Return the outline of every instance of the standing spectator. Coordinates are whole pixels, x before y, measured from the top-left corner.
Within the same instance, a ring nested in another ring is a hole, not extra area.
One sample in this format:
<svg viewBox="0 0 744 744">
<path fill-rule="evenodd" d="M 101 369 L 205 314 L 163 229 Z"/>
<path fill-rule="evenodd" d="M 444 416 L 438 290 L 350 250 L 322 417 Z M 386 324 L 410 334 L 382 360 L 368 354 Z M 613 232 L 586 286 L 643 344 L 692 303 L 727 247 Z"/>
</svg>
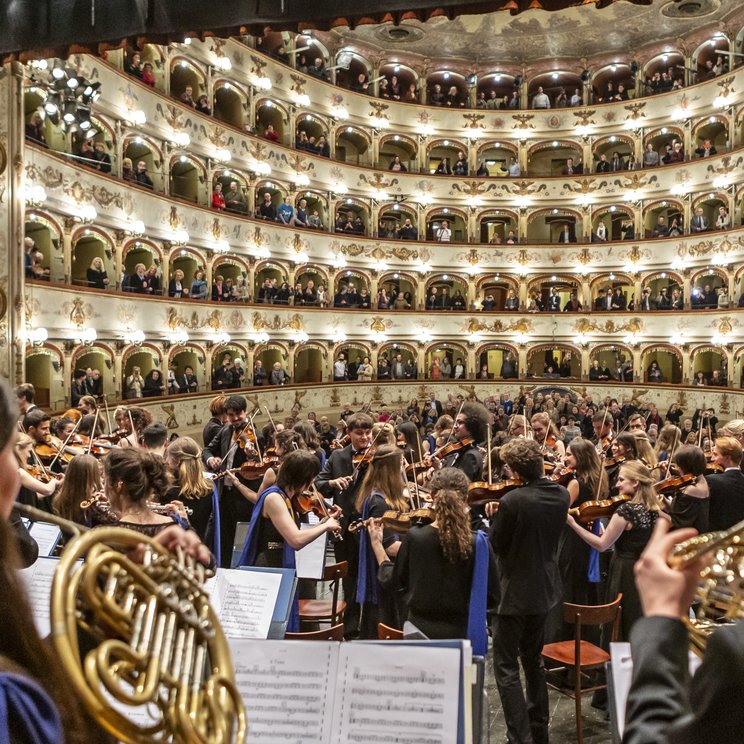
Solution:
<svg viewBox="0 0 744 744">
<path fill-rule="evenodd" d="M 288 383 L 289 377 L 286 372 L 282 367 L 280 362 L 275 362 L 269 378 L 269 385 L 284 385 Z"/>
<path fill-rule="evenodd" d="M 200 269 L 197 269 L 191 286 L 190 293 L 191 298 L 195 300 L 207 300 L 208 286 L 204 278 L 204 271 Z"/>
<path fill-rule="evenodd" d="M 532 105 L 532 109 L 551 109 L 550 98 L 545 94 L 542 86 L 539 86 L 536 94 L 533 98 Z"/>
<path fill-rule="evenodd" d="M 212 197 L 212 208 L 218 211 L 224 211 L 226 207 L 226 203 L 224 194 L 222 192 L 222 183 L 216 182 L 214 186 Z"/>
<path fill-rule="evenodd" d="M 137 170 L 135 174 L 134 179 L 137 183 L 151 189 L 155 186 L 147 171 L 147 167 L 145 161 L 139 161 L 137 164 Z"/>
<path fill-rule="evenodd" d="M 143 392 L 145 381 L 141 374 L 140 367 L 136 366 L 132 368 L 132 373 L 126 378 L 125 385 L 125 399 L 131 399 L 143 397 Z"/>
</svg>

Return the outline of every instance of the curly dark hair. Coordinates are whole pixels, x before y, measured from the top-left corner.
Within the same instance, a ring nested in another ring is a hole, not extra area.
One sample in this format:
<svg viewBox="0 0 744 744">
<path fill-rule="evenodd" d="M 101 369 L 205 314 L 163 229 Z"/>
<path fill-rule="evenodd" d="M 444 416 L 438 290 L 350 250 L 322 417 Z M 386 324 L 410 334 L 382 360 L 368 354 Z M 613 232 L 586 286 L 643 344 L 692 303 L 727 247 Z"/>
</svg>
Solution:
<svg viewBox="0 0 744 744">
<path fill-rule="evenodd" d="M 500 456 L 514 473 L 527 483 L 542 477 L 544 473 L 544 462 L 540 446 L 536 441 L 523 438 L 513 438 L 500 448 Z"/>
<path fill-rule="evenodd" d="M 170 485 L 170 479 L 163 458 L 141 449 L 135 448 L 113 449 L 103 460 L 107 484 L 111 486 L 119 482 L 123 484 L 128 500 L 134 503 L 143 503 L 152 495 L 162 495 L 166 493 Z"/>
<path fill-rule="evenodd" d="M 467 402 L 462 407 L 461 414 L 464 418 L 468 431 L 478 444 L 486 440 L 490 417 L 488 410 L 482 404 L 474 402 Z"/>
<path fill-rule="evenodd" d="M 469 480 L 463 472 L 455 468 L 443 468 L 435 472 L 430 484 L 435 510 L 439 539 L 445 559 L 451 563 L 467 560 L 473 552 L 473 544 L 467 500 Z"/>
</svg>

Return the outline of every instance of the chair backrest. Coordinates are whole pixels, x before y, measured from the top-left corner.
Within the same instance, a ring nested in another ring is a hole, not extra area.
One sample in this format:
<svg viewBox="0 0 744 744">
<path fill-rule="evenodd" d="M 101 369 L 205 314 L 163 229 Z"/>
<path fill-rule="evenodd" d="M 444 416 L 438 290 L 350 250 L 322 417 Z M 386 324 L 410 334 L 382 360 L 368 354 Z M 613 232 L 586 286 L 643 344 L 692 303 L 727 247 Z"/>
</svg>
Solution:
<svg viewBox="0 0 744 744">
<path fill-rule="evenodd" d="M 297 633 L 287 632 L 285 635 L 285 640 L 313 640 L 340 641 L 344 641 L 344 627 L 342 622 L 334 626 L 316 631 L 306 632 L 295 632 Z"/>
<path fill-rule="evenodd" d="M 403 640 L 403 632 L 400 630 L 392 628 L 382 623 L 378 623 L 378 640 Z"/>
<path fill-rule="evenodd" d="M 328 582 L 337 580 L 346 577 L 348 573 L 348 561 L 343 561 L 338 563 L 325 566 L 323 573 L 323 580 Z"/>
<path fill-rule="evenodd" d="M 576 637 L 580 637 L 581 626 L 603 626 L 612 623 L 612 641 L 616 640 L 620 623 L 622 594 L 618 594 L 617 598 L 612 603 L 601 605 L 580 605 L 568 603 L 564 603 L 563 614 L 564 622 L 575 626 L 576 632 Z"/>
</svg>

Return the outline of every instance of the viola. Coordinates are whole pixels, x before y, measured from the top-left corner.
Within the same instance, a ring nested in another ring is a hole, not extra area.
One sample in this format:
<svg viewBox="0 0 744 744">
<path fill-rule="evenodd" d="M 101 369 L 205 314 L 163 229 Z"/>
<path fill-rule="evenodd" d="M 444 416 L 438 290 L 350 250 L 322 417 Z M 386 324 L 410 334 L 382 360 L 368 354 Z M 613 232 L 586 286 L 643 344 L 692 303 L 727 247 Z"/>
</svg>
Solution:
<svg viewBox="0 0 744 744">
<path fill-rule="evenodd" d="M 427 507 L 407 512 L 403 512 L 390 510 L 383 513 L 382 517 L 374 518 L 370 518 L 365 520 L 359 519 L 349 524 L 348 531 L 353 533 L 365 528 L 370 524 L 380 524 L 392 530 L 397 534 L 403 534 L 409 530 L 412 525 L 419 524 L 429 524 L 434 521 L 436 517 L 434 509 Z"/>
<path fill-rule="evenodd" d="M 632 497 L 628 495 L 619 495 L 609 499 L 600 501 L 588 501 L 583 503 L 579 506 L 569 510 L 569 514 L 580 524 L 588 524 L 602 518 L 611 516 L 620 505 L 631 500 Z"/>
<path fill-rule="evenodd" d="M 519 478 L 514 478 L 501 481 L 497 483 L 479 482 L 472 482 L 469 486 L 467 500 L 469 506 L 477 506 L 500 500 L 502 496 L 514 489 L 525 485 Z"/>
<path fill-rule="evenodd" d="M 676 493 L 681 490 L 685 486 L 695 482 L 697 476 L 690 474 L 686 474 L 681 476 L 667 478 L 655 484 L 655 490 L 658 495 L 671 495 Z"/>
<path fill-rule="evenodd" d="M 240 430 L 236 430 L 233 434 L 232 440 L 240 449 L 253 449 L 256 441 L 256 437 L 251 428 L 248 426 Z"/>
<path fill-rule="evenodd" d="M 333 450 L 339 449 L 348 446 L 350 443 L 350 436 L 351 435 L 347 434 L 339 439 L 335 439 L 331 441 L 330 445 L 330 449 Z"/>
<path fill-rule="evenodd" d="M 719 473 L 723 472 L 724 468 L 722 466 L 715 464 L 711 461 L 708 461 L 704 472 L 705 475 Z"/>
<path fill-rule="evenodd" d="M 112 444 L 117 444 L 120 440 L 129 436 L 130 432 L 122 428 L 123 429 L 118 429 L 108 434 L 102 435 L 98 438 L 104 442 L 108 442 Z"/>
<path fill-rule="evenodd" d="M 371 463 L 376 452 L 376 447 L 370 446 L 365 450 L 354 455 L 352 460 L 355 467 L 360 468 L 365 467 Z"/>
</svg>

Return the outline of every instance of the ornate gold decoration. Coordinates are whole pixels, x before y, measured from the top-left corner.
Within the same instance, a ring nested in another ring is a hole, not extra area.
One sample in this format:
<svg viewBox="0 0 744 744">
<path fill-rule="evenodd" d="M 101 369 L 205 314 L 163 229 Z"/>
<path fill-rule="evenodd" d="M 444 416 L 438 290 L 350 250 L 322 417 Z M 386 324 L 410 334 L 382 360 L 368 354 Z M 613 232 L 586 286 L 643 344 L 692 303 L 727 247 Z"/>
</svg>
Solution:
<svg viewBox="0 0 744 744">
<path fill-rule="evenodd" d="M 716 176 L 726 178 L 742 165 L 744 161 L 744 157 L 740 156 L 734 161 L 733 155 L 725 155 L 720 162 L 720 166 L 710 165 L 707 166 L 707 173 L 712 176 Z"/>
<path fill-rule="evenodd" d="M 188 319 L 180 313 L 180 311 L 172 307 L 167 310 L 166 317 L 166 325 L 171 331 L 181 327 L 192 330 L 207 329 L 217 331 L 225 327 L 222 310 L 212 310 L 201 320 L 197 311 L 193 311 Z"/>
<path fill-rule="evenodd" d="M 156 111 L 167 123 L 171 128 L 178 130 L 185 128 L 186 125 L 184 121 L 185 114 L 183 110 L 177 106 L 169 103 L 158 103 L 156 106 Z"/>
<path fill-rule="evenodd" d="M 646 101 L 637 102 L 625 105 L 624 109 L 630 113 L 626 118 L 626 120 L 631 120 L 636 121 L 642 116 L 642 112 L 646 105 Z"/>
<path fill-rule="evenodd" d="M 501 185 L 501 189 L 508 194 L 521 197 L 535 196 L 543 191 L 547 191 L 547 186 L 544 182 L 538 186 L 534 181 L 529 181 L 523 180 Z"/>
<path fill-rule="evenodd" d="M 333 387 L 330 392 L 330 401 L 331 406 L 335 408 L 339 406 L 341 401 L 339 395 L 337 387 Z"/>
<path fill-rule="evenodd" d="M 289 169 L 299 174 L 306 173 L 313 173 L 315 169 L 315 165 L 311 162 L 307 161 L 304 157 L 298 154 L 294 154 L 288 155 L 284 153 L 279 154 L 281 155 L 275 156 L 278 161 L 286 164 Z"/>
<path fill-rule="evenodd" d="M 735 76 L 731 75 L 717 82 L 717 86 L 721 89 L 720 97 L 727 98 L 731 93 L 735 92 L 734 84 L 735 80 Z"/>
<path fill-rule="evenodd" d="M 466 400 L 471 401 L 480 401 L 476 394 L 476 390 L 475 385 L 471 384 L 469 385 L 459 385 L 459 389 L 463 390 L 466 394 Z"/>
<path fill-rule="evenodd" d="M 87 320 L 93 317 L 93 308 L 91 304 L 85 302 L 82 298 L 74 297 L 71 302 L 63 304 L 62 309 L 72 323 L 79 327 L 83 325 Z"/>
<path fill-rule="evenodd" d="M 250 73 L 260 78 L 265 76 L 264 72 L 267 62 L 263 59 L 252 54 L 251 53 L 250 59 L 253 65 L 250 70 Z"/>
<path fill-rule="evenodd" d="M 579 120 L 575 124 L 575 126 L 588 126 L 596 123 L 592 117 L 596 112 L 596 110 L 582 109 L 584 110 L 576 110 L 571 113 Z"/>
<path fill-rule="evenodd" d="M 291 73 L 290 77 L 293 82 L 292 86 L 290 87 L 290 91 L 294 93 L 298 96 L 302 96 L 305 95 L 305 87 L 306 81 L 304 77 Z"/>
<path fill-rule="evenodd" d="M 714 326 L 717 327 L 718 332 L 721 336 L 725 336 L 731 334 L 734 329 L 734 319 L 728 316 L 724 316 L 714 321 Z"/>
<path fill-rule="evenodd" d="M 632 174 L 625 176 L 621 179 L 615 179 L 613 183 L 620 188 L 625 190 L 632 191 L 658 183 L 658 179 L 656 175 L 650 176 L 645 176 L 634 172 Z"/>
<path fill-rule="evenodd" d="M 484 129 L 483 119 L 484 120 L 486 115 L 474 113 L 469 113 L 467 114 L 463 114 L 464 119 L 468 122 L 465 126 L 466 129 L 477 131 L 479 132 Z"/>
<path fill-rule="evenodd" d="M 390 187 L 398 185 L 399 181 L 397 178 L 387 179 L 378 172 L 375 172 L 371 177 L 363 173 L 359 175 L 359 183 L 365 183 L 372 188 L 379 191 L 383 191 Z"/>
<path fill-rule="evenodd" d="M 374 118 L 388 120 L 388 116 L 386 112 L 388 111 L 390 105 L 375 101 L 368 101 L 369 105 L 372 111 L 369 116 Z"/>
<path fill-rule="evenodd" d="M 456 183 L 452 185 L 451 193 L 458 192 L 470 198 L 482 196 L 498 188 L 496 184 L 491 183 L 486 187 L 481 181 L 477 181 L 467 181 L 463 183 Z"/>
<path fill-rule="evenodd" d="M 588 195 L 607 187 L 608 182 L 603 180 L 599 182 L 592 178 L 588 177 L 576 178 L 573 183 L 564 183 L 561 195 L 567 193 L 579 195 Z"/>
<path fill-rule="evenodd" d="M 179 426 L 178 422 L 176 418 L 175 409 L 175 404 L 171 404 L 167 405 L 161 405 L 161 409 L 167 414 L 166 427 L 169 429 L 177 429 Z"/>
<path fill-rule="evenodd" d="M 528 334 L 533 332 L 534 328 L 530 319 L 522 319 L 512 320 L 505 322 L 499 319 L 494 320 L 490 325 L 480 319 L 470 318 L 465 326 L 465 332 L 469 334 L 473 334 L 485 332 L 498 333 L 504 333 L 513 332 L 519 334 Z"/>
<path fill-rule="evenodd" d="M 382 247 L 378 242 L 372 248 L 368 245 L 355 243 L 343 244 L 334 239 L 330 246 L 331 253 L 335 255 L 341 254 L 352 257 L 357 257 L 361 256 L 381 261 L 394 258 L 402 261 L 417 260 L 428 261 L 431 255 L 429 250 L 425 248 L 413 249 L 403 246 Z"/>
<path fill-rule="evenodd" d="M 536 128 L 532 121 L 536 116 L 532 114 L 513 114 L 512 119 L 516 122 L 513 127 L 513 129 L 536 129 Z"/>
<path fill-rule="evenodd" d="M 720 413 L 725 414 L 730 414 L 730 404 L 729 400 L 728 393 L 724 392 L 721 397 L 718 408 Z"/>
<path fill-rule="evenodd" d="M 612 320 L 607 320 L 602 323 L 592 319 L 586 318 L 581 318 L 576 321 L 573 329 L 576 334 L 587 334 L 593 332 L 609 334 L 613 334 L 623 332 L 634 334 L 643 330 L 644 326 L 643 321 L 638 318 L 632 318 L 623 323 L 617 323 Z"/>
<path fill-rule="evenodd" d="M 298 413 L 302 410 L 303 406 L 302 400 L 306 396 L 307 392 L 306 390 L 295 390 L 295 396 L 294 401 L 291 407 L 291 413 L 293 417 L 296 417 Z"/>
<path fill-rule="evenodd" d="M 369 328 L 372 332 L 379 333 L 383 332 L 390 328 L 393 324 L 391 320 L 385 319 L 379 316 L 374 316 L 370 322 Z"/>
</svg>

